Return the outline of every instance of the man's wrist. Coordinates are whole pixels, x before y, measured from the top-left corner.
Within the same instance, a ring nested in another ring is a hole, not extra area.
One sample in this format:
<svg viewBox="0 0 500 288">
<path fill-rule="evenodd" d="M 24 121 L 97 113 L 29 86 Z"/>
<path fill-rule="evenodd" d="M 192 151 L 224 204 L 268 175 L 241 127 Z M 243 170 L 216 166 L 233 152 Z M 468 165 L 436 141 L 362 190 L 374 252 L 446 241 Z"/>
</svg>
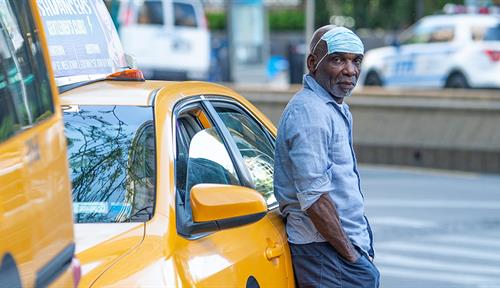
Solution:
<svg viewBox="0 0 500 288">
<path fill-rule="evenodd" d="M 358 262 L 356 261 L 361 257 L 363 256 L 359 253 L 359 252 L 354 249 L 353 249 L 351 254 L 349 258 L 347 259 L 352 263 Z"/>
</svg>

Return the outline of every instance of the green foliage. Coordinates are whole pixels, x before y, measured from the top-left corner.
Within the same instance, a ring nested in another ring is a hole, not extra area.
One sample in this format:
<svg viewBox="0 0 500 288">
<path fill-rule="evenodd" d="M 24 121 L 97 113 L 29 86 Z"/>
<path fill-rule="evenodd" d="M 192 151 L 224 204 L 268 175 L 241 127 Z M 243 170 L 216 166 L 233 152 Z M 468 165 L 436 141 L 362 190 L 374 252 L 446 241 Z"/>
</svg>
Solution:
<svg viewBox="0 0 500 288">
<path fill-rule="evenodd" d="M 328 1 L 329 7 L 327 7 L 331 15 L 339 15 L 350 16 L 354 18 L 356 23 L 356 28 L 367 28 L 398 29 L 402 29 L 407 27 L 416 21 L 422 16 L 433 14 L 440 12 L 445 4 L 450 3 L 463 4 L 463 0 L 382 0 L 357 0 L 349 1 L 332 0 Z M 418 11 L 419 5 L 423 11 Z"/>
<path fill-rule="evenodd" d="M 208 12 L 207 11 L 206 16 L 208 23 L 208 25 L 210 30 L 225 30 L 226 28 L 226 16 L 227 15 L 222 12 Z"/>
<path fill-rule="evenodd" d="M 303 10 L 273 10 L 269 12 L 269 23 L 271 31 L 287 31 L 300 30 L 304 30 L 305 24 L 305 15 Z"/>
<path fill-rule="evenodd" d="M 379 28 L 389 30 L 405 28 L 417 21 L 419 17 L 436 13 L 441 12 L 444 5 L 448 3 L 463 4 L 463 0 L 354 0 L 350 1 L 338 0 L 316 0 L 315 9 L 315 27 L 318 28 L 329 23 L 330 16 L 335 15 L 349 16 L 354 18 L 356 24 L 356 28 L 367 28 L 374 29 Z M 303 31 L 305 28 L 305 12 L 303 6 L 298 9 L 290 9 L 282 10 L 274 9 L 268 11 L 269 23 L 271 31 Z M 226 27 L 226 15 L 222 12 L 208 12 L 207 17 L 210 29 L 213 30 L 224 30 Z"/>
<path fill-rule="evenodd" d="M 270 10 L 268 15 L 269 19 L 269 23 L 271 31 L 286 31 L 303 30 L 305 23 L 305 16 L 303 10 Z M 222 12 L 208 12 L 206 13 L 209 29 L 214 31 L 217 30 L 226 30 L 226 14 Z"/>
</svg>

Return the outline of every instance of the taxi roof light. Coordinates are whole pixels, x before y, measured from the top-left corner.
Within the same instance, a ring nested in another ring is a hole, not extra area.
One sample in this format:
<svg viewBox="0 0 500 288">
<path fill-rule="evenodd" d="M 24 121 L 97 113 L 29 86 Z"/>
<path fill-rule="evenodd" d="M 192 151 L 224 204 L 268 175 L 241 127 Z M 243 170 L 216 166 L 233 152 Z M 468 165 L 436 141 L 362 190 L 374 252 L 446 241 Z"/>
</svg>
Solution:
<svg viewBox="0 0 500 288">
<path fill-rule="evenodd" d="M 125 81 L 145 81 L 144 75 L 143 74 L 141 70 L 137 69 L 128 69 L 122 71 L 116 72 L 109 75 L 105 78 L 106 80 Z"/>
</svg>

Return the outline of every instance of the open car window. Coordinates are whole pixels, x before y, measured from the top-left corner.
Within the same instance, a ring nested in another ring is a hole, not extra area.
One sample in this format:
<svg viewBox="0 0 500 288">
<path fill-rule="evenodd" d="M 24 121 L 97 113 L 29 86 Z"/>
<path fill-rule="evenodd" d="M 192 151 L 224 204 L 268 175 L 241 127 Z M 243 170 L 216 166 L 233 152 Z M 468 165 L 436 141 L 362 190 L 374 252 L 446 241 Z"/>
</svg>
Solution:
<svg viewBox="0 0 500 288">
<path fill-rule="evenodd" d="M 188 197 L 188 193 L 194 185 L 204 183 L 210 183 L 240 185 L 238 177 L 230 156 L 218 132 L 212 125 L 204 111 L 199 107 L 194 107 L 179 114 L 176 123 L 177 154 L 176 161 L 176 186 L 183 202 L 187 202 Z"/>
<path fill-rule="evenodd" d="M 274 207 L 278 205 L 274 195 L 273 179 L 274 169 L 274 139 L 271 138 L 269 133 L 259 124 L 257 120 L 234 104 L 222 102 L 213 102 L 216 111 L 226 127 L 235 143 L 252 178 L 256 190 L 264 196 L 268 207 Z"/>
</svg>

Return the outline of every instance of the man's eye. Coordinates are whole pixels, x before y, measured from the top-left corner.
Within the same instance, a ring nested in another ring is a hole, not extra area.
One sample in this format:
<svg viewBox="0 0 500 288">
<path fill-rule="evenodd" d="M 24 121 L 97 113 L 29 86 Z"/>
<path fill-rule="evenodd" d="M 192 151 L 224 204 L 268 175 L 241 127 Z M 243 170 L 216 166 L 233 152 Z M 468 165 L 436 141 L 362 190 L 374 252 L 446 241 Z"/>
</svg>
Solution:
<svg viewBox="0 0 500 288">
<path fill-rule="evenodd" d="M 337 63 L 342 63 L 342 59 L 339 57 L 334 57 L 332 60 L 332 62 Z"/>
<path fill-rule="evenodd" d="M 354 60 L 355 64 L 360 65 L 362 62 L 362 58 L 357 58 Z"/>
</svg>

